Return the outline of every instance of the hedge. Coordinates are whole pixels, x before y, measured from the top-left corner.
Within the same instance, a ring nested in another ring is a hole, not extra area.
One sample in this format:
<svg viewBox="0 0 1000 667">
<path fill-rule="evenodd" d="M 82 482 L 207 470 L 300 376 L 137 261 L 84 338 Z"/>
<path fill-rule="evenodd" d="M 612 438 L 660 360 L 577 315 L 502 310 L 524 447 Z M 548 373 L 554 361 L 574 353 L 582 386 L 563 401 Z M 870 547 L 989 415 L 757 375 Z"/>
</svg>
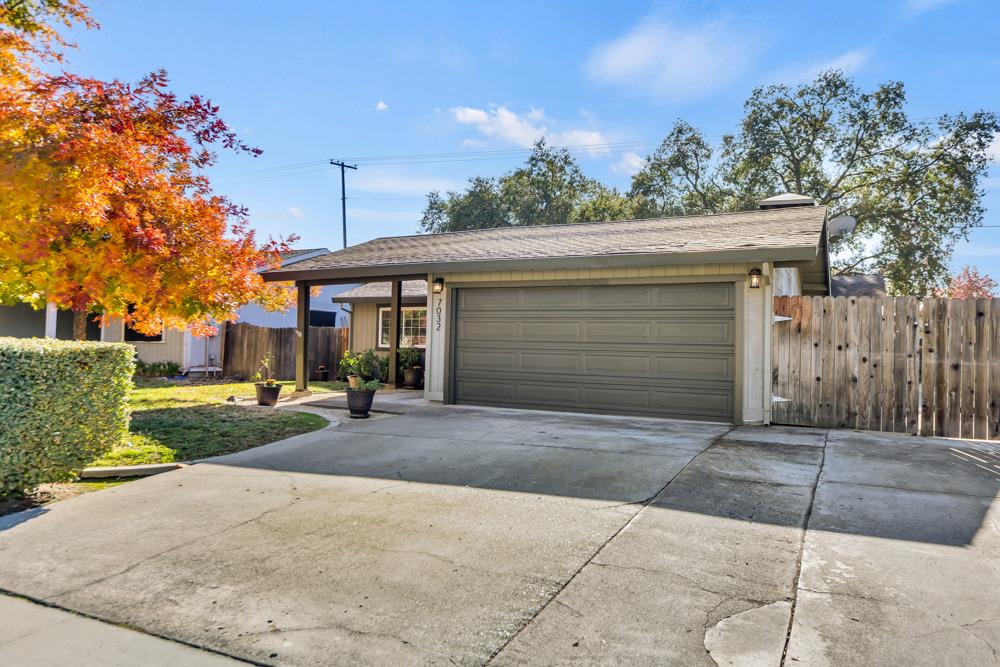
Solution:
<svg viewBox="0 0 1000 667">
<path fill-rule="evenodd" d="M 0 395 L 0 496 L 21 494 L 42 483 L 66 481 L 87 464 L 105 453 L 125 437 L 129 422 L 128 399 L 135 367 L 133 346 L 125 344 L 0 337 L 0 385 L 5 389 Z"/>
</svg>

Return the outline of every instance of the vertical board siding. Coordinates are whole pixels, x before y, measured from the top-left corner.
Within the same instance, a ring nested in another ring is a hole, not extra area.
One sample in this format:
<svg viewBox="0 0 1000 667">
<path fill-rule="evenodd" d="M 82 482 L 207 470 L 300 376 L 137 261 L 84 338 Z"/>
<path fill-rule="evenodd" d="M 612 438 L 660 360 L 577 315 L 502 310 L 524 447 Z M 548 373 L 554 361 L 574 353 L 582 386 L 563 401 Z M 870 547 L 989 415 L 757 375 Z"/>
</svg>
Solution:
<svg viewBox="0 0 1000 667">
<path fill-rule="evenodd" d="M 296 331 L 295 327 L 283 328 L 268 328 L 245 323 L 231 325 L 226 333 L 223 372 L 225 376 L 251 378 L 258 372 L 262 360 L 269 356 L 272 363 L 271 372 L 274 378 L 280 380 L 289 380 L 295 378 L 295 357 Z M 331 380 L 336 376 L 341 356 L 348 348 L 348 329 L 333 327 L 310 327 L 309 338 L 309 364 L 311 378 L 315 378 L 315 371 L 321 365 L 331 370 Z"/>
<path fill-rule="evenodd" d="M 888 431 L 961 438 L 1000 439 L 1000 299 L 954 299 L 898 297 L 774 297 L 774 313 L 791 319 L 775 322 L 772 338 L 772 390 L 777 398 L 772 411 L 772 422 L 781 424 Z"/>
</svg>

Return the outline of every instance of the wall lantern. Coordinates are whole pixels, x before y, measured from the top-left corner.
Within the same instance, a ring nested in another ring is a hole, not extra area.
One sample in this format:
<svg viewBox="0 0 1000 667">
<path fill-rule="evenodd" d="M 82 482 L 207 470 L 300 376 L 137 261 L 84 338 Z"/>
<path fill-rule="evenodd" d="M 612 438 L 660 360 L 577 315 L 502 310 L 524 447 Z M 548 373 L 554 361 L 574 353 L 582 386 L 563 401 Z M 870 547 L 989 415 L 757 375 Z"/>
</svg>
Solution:
<svg viewBox="0 0 1000 667">
<path fill-rule="evenodd" d="M 749 288 L 759 288 L 761 283 L 761 279 L 762 273 L 761 269 L 755 267 L 750 270 L 748 274 L 749 278 Z"/>
<path fill-rule="evenodd" d="M 433 294 L 443 294 L 444 290 L 445 281 L 443 277 L 436 277 L 433 281 Z"/>
</svg>

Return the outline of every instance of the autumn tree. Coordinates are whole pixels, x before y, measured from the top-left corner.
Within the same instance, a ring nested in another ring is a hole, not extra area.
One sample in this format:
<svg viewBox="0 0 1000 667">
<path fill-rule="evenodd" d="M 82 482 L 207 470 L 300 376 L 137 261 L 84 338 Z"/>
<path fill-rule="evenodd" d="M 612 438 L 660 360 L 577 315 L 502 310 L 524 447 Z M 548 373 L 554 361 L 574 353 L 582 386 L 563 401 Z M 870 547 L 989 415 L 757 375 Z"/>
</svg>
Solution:
<svg viewBox="0 0 1000 667">
<path fill-rule="evenodd" d="M 153 334 L 165 327 L 206 327 L 210 321 L 230 319 L 239 307 L 252 299 L 272 308 L 287 303 L 287 290 L 263 282 L 256 270 L 276 261 L 282 243 L 270 242 L 259 247 L 247 223 L 245 210 L 214 192 L 203 170 L 215 162 L 214 146 L 256 156 L 259 151 L 242 143 L 221 119 L 216 106 L 198 95 L 183 99 L 170 92 L 165 72 L 155 72 L 135 83 L 96 80 L 68 73 L 50 74 L 35 70 L 34 61 L 58 61 L 65 45 L 54 25 L 92 24 L 84 4 L 73 0 L 8 0 L 0 5 L 0 252 L 0 300 L 42 306 L 49 301 L 74 312 L 74 336 L 83 338 L 87 313 L 123 319 L 140 332 Z"/>
<path fill-rule="evenodd" d="M 998 282 L 988 274 L 981 272 L 978 268 L 965 265 L 959 273 L 952 276 L 948 281 L 944 289 L 939 291 L 939 296 L 956 299 L 975 298 L 995 298 Z"/>
</svg>

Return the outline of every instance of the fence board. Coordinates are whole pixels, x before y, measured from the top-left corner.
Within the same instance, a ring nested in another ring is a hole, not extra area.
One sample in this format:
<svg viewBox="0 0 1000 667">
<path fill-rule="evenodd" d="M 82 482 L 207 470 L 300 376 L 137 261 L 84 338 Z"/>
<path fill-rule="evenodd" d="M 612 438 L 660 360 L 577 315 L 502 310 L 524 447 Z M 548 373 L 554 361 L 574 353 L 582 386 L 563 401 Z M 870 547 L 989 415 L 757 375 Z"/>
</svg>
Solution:
<svg viewBox="0 0 1000 667">
<path fill-rule="evenodd" d="M 976 345 L 974 353 L 975 359 L 975 378 L 973 416 L 973 438 L 986 439 L 990 438 L 989 419 L 989 358 L 991 351 L 991 338 L 988 334 L 990 299 L 980 298 L 975 300 L 975 308 L 976 312 L 975 327 Z"/>
<path fill-rule="evenodd" d="M 251 378 L 258 372 L 261 360 L 270 357 L 272 364 L 271 372 L 276 379 L 285 380 L 295 379 L 295 351 L 297 334 L 295 328 L 270 328 L 240 323 L 229 326 L 225 337 L 224 374 L 233 377 Z M 341 356 L 348 346 L 348 329 L 331 327 L 310 327 L 309 355 L 310 367 L 313 377 L 317 368 L 321 365 L 336 372 Z"/>
<path fill-rule="evenodd" d="M 771 421 L 796 425 L 830 426 L 968 438 L 1000 438 L 1000 300 L 982 299 L 958 300 L 903 297 L 776 297 L 774 313 L 791 317 L 790 321 L 776 323 L 772 338 L 772 388 L 789 402 L 775 405 Z"/>
</svg>

